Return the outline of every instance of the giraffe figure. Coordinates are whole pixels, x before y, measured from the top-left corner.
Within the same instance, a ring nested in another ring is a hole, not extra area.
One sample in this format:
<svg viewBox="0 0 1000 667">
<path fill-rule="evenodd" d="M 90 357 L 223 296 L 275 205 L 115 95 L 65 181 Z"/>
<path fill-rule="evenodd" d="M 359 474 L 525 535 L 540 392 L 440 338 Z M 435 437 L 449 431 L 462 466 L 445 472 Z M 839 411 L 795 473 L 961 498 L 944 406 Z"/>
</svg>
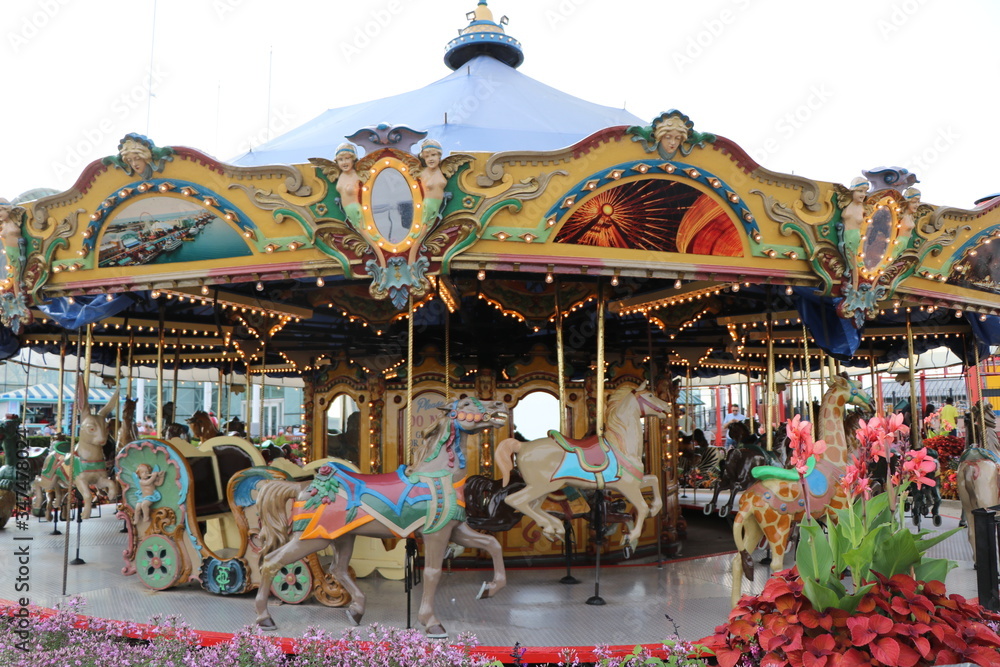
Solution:
<svg viewBox="0 0 1000 667">
<path fill-rule="evenodd" d="M 750 555 L 759 545 L 762 538 L 766 538 L 772 554 L 771 572 L 781 572 L 792 525 L 804 517 L 806 504 L 801 482 L 778 479 L 765 479 L 750 486 L 741 496 L 739 510 L 734 520 L 733 532 L 738 552 L 732 562 L 733 586 L 731 600 L 733 608 L 739 602 L 742 583 L 741 574 L 753 581 L 753 562 Z M 832 378 L 820 408 L 820 433 L 828 446 L 823 457 L 805 477 L 811 517 L 817 518 L 848 505 L 847 493 L 840 483 L 848 463 L 848 450 L 844 427 L 844 410 L 848 403 L 870 408 L 870 398 L 857 383 L 844 374 Z"/>
</svg>

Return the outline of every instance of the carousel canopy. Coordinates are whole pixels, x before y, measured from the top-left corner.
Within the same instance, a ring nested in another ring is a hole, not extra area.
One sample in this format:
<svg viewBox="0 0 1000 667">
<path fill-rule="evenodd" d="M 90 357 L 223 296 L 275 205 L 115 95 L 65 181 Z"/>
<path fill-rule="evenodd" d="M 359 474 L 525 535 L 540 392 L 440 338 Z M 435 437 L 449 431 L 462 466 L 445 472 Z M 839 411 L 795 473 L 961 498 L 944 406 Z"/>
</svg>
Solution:
<svg viewBox="0 0 1000 667">
<path fill-rule="evenodd" d="M 23 403 L 27 394 L 27 403 L 57 404 L 59 400 L 58 386 L 53 383 L 44 383 L 7 392 L 0 395 L 0 401 Z M 106 404 L 111 401 L 112 393 L 102 388 L 90 387 L 88 397 L 89 404 Z M 75 399 L 75 388 L 70 384 L 66 384 L 63 388 L 63 402 L 68 403 L 73 403 Z"/>
<path fill-rule="evenodd" d="M 234 164 L 246 166 L 304 163 L 313 156 L 333 156 L 346 137 L 375 122 L 385 122 L 423 132 L 441 144 L 445 152 L 547 151 L 569 146 L 598 131 L 609 127 L 641 124 L 643 120 L 625 110 L 595 104 L 565 93 L 526 76 L 515 69 L 524 60 L 518 42 L 504 32 L 505 17 L 497 24 L 484 1 L 470 14 L 471 22 L 448 46 L 444 62 L 455 71 L 447 76 L 422 88 L 398 95 L 331 110 L 233 160 Z"/>
</svg>

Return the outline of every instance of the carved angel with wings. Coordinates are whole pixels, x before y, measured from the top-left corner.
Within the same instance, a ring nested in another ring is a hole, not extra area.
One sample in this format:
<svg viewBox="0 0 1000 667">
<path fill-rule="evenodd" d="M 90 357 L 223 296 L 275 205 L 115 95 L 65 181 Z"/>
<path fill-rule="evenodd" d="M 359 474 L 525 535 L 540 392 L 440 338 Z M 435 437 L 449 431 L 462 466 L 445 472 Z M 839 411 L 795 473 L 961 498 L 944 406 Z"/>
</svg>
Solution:
<svg viewBox="0 0 1000 667">
<path fill-rule="evenodd" d="M 459 167 L 472 161 L 472 156 L 465 154 L 454 154 L 442 160 L 443 150 L 440 143 L 430 138 L 421 143 L 421 149 L 419 153 L 419 167 L 413 170 L 413 175 L 419 180 L 424 198 L 424 210 L 422 218 L 423 223 L 428 224 L 436 220 L 444 206 L 446 198 L 445 189 L 449 180 L 457 171 Z"/>
<path fill-rule="evenodd" d="M 862 225 L 865 218 L 868 213 L 865 202 L 870 183 L 862 177 L 858 177 L 851 181 L 850 188 L 845 188 L 838 184 L 834 184 L 838 194 L 837 203 L 841 210 L 841 220 L 843 227 L 841 235 L 843 256 L 847 261 L 848 266 L 854 266 L 859 251 Z"/>
<path fill-rule="evenodd" d="M 353 144 L 345 143 L 339 146 L 336 152 L 334 162 L 324 158 L 309 158 L 309 162 L 320 168 L 321 172 L 330 182 L 334 183 L 339 195 L 339 201 L 349 221 L 355 225 L 360 225 L 362 217 L 361 197 L 361 187 L 367 180 L 369 174 L 368 169 L 358 169 L 357 149 Z"/>
</svg>

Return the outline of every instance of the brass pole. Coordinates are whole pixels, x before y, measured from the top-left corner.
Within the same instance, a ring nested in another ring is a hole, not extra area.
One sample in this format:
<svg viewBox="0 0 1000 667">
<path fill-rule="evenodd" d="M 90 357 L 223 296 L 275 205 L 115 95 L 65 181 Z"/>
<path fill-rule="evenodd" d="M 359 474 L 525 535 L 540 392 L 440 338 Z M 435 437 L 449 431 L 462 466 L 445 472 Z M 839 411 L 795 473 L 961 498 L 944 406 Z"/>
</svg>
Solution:
<svg viewBox="0 0 1000 667">
<path fill-rule="evenodd" d="M 65 360 L 68 342 L 65 330 L 61 337 L 60 348 L 59 371 L 58 393 L 57 404 L 57 412 L 55 430 L 57 434 L 63 434 L 64 404 L 64 388 Z"/>
<path fill-rule="evenodd" d="M 565 355 L 563 335 L 563 317 L 561 309 L 559 282 L 555 282 L 555 301 L 557 362 L 559 413 L 559 425 L 560 433 L 568 436 L 566 403 L 565 364 Z"/>
<path fill-rule="evenodd" d="M 175 422 L 177 421 L 178 413 L 177 399 L 178 397 L 178 389 L 180 358 L 180 351 L 181 339 L 180 334 L 177 335 L 176 345 L 174 359 L 174 368 L 171 395 L 171 400 L 173 407 L 173 412 L 172 417 Z"/>
<path fill-rule="evenodd" d="M 599 439 L 603 437 L 604 431 L 604 358 L 605 329 L 604 316 L 605 307 L 602 281 L 598 278 L 597 289 L 597 367 L 596 390 L 597 394 L 596 415 L 596 431 Z"/>
<path fill-rule="evenodd" d="M 979 443 L 976 443 L 981 447 L 985 447 L 987 443 L 985 418 L 986 404 L 986 400 L 982 378 L 982 372 L 980 356 L 978 348 L 978 342 L 973 335 L 973 342 L 976 366 L 977 390 L 979 394 L 979 406 L 978 415 L 980 426 Z"/>
<path fill-rule="evenodd" d="M 264 425 L 265 423 L 265 414 L 264 410 L 265 404 L 266 378 L 266 345 L 267 337 L 262 338 L 261 363 L 261 372 L 260 393 L 258 403 L 259 425 L 259 431 L 258 436 L 262 443 L 265 437 Z"/>
<path fill-rule="evenodd" d="M 915 357 L 913 345 L 913 339 L 911 317 L 908 310 L 906 317 L 906 328 L 908 357 L 910 380 L 910 407 L 911 421 L 910 440 L 912 448 L 918 448 L 921 442 L 919 414 L 917 408 L 917 399 L 915 379 Z"/>
<path fill-rule="evenodd" d="M 871 396 L 872 399 L 876 401 L 876 414 L 881 415 L 882 408 L 881 403 L 878 398 L 879 392 L 876 386 L 877 380 L 876 366 L 875 362 L 873 344 L 874 346 L 874 338 L 872 338 L 869 345 L 870 363 Z"/>
<path fill-rule="evenodd" d="M 164 433 L 163 416 L 164 388 L 163 383 L 164 361 L 165 333 L 165 305 L 161 302 L 159 305 L 159 329 L 157 359 L 157 399 L 156 422 L 156 432 L 159 437 L 163 437 Z"/>
<path fill-rule="evenodd" d="M 808 340 L 810 335 L 804 322 L 802 323 L 804 356 L 803 371 L 805 383 L 805 408 L 807 417 L 810 424 L 811 435 L 815 437 L 819 435 L 815 424 L 815 419 L 818 415 L 814 416 L 812 409 L 812 393 L 811 370 L 811 363 Z"/>
<path fill-rule="evenodd" d="M 30 385 L 30 372 L 31 366 L 30 362 L 31 350 L 29 347 L 26 359 L 24 364 L 25 376 L 25 389 L 21 412 L 22 412 L 21 418 L 22 424 L 26 425 L 28 421 L 27 416 L 27 410 L 28 396 Z"/>
<path fill-rule="evenodd" d="M 414 332 L 414 311 L 413 296 L 411 291 L 408 300 L 408 323 L 407 368 L 406 401 L 405 416 L 406 446 L 407 450 L 406 454 L 407 464 L 412 466 L 413 446 L 412 423 L 413 383 L 413 356 L 414 344 L 413 340 Z"/>
<path fill-rule="evenodd" d="M 113 436 L 115 440 L 116 450 L 122 446 L 118 441 L 118 433 L 122 433 L 121 424 L 121 403 L 119 400 L 115 407 L 114 415 L 115 413 L 116 432 Z M 115 385 L 116 389 L 120 389 L 122 352 L 120 343 L 116 347 Z"/>
<path fill-rule="evenodd" d="M 221 364 L 218 370 L 219 379 L 217 405 L 217 417 L 219 424 L 218 430 L 222 432 L 221 426 L 224 418 L 223 411 L 223 393 L 225 389 L 225 376 Z"/>
<path fill-rule="evenodd" d="M 766 447 L 769 451 L 773 449 L 773 408 L 776 404 L 775 397 L 775 377 L 773 327 L 773 322 L 770 313 L 768 313 L 767 330 L 767 380 L 766 397 L 764 402 L 765 416 L 764 421 L 766 436 Z"/>
<path fill-rule="evenodd" d="M 67 595 L 68 571 L 68 555 L 70 536 L 70 528 L 69 517 L 75 503 L 75 493 L 73 492 L 75 479 L 73 462 L 75 442 L 74 442 L 77 425 L 77 417 L 79 410 L 78 402 L 80 397 L 77 395 L 71 415 L 71 421 L 69 437 L 69 450 L 66 460 L 69 464 L 70 476 L 69 491 L 66 495 L 65 504 L 65 509 L 66 530 L 64 544 L 63 578 L 62 595 Z M 79 386 L 80 358 L 83 334 L 81 330 L 78 335 L 76 355 L 77 371 L 77 380 L 74 384 L 74 390 Z"/>
</svg>

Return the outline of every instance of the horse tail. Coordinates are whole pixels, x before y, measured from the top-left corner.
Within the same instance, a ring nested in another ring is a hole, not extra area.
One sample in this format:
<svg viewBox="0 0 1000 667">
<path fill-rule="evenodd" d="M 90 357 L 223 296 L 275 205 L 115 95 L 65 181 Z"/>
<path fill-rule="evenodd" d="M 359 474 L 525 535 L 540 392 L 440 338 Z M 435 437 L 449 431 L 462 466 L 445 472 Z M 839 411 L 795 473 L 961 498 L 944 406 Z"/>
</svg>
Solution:
<svg viewBox="0 0 1000 667">
<path fill-rule="evenodd" d="M 260 483 L 256 503 L 260 520 L 260 530 L 258 534 L 261 558 L 287 543 L 291 535 L 287 502 L 296 498 L 301 490 L 301 483 L 275 480 L 268 480 Z"/>
<path fill-rule="evenodd" d="M 495 451 L 495 459 L 498 467 L 502 474 L 502 481 L 504 486 L 509 484 L 511 473 L 514 466 L 513 459 L 513 455 L 519 452 L 522 443 L 514 438 L 507 438 L 500 443 Z"/>
</svg>

